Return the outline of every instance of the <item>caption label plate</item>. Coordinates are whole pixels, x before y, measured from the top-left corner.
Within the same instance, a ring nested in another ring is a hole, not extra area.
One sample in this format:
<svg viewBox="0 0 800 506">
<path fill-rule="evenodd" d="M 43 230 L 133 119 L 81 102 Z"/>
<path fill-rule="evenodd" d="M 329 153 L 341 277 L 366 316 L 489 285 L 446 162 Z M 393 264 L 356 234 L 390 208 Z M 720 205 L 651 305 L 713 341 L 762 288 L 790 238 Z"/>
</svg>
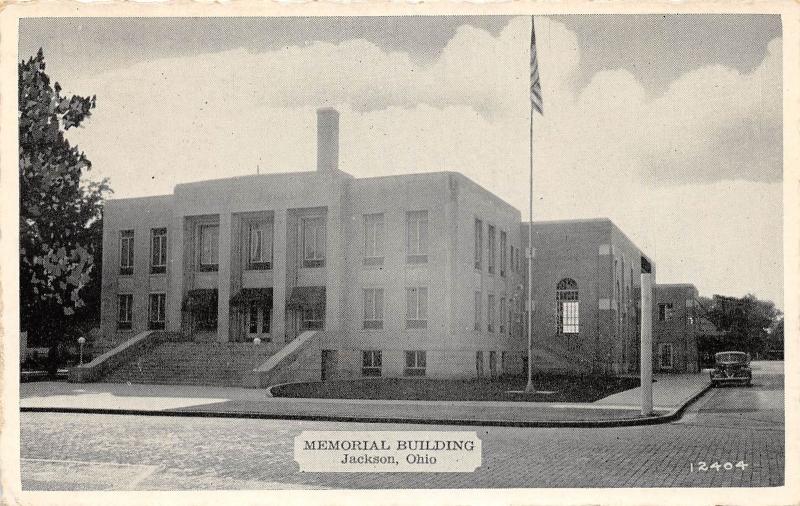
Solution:
<svg viewBox="0 0 800 506">
<path fill-rule="evenodd" d="M 304 431 L 295 437 L 294 456 L 302 472 L 472 472 L 481 465 L 482 457 L 481 441 L 476 432 L 402 431 Z"/>
</svg>

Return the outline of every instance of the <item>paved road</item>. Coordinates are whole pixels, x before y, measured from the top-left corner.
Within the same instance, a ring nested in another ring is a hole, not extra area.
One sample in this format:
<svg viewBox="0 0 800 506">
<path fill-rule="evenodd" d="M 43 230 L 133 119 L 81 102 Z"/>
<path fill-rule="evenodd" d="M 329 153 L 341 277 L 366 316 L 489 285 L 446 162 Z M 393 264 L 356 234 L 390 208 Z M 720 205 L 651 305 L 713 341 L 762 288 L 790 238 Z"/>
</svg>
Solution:
<svg viewBox="0 0 800 506">
<path fill-rule="evenodd" d="M 755 363 L 753 388 L 717 388 L 705 395 L 676 423 L 654 426 L 601 429 L 538 428 L 475 428 L 483 441 L 483 464 L 475 473 L 409 474 L 366 474 L 300 473 L 293 459 L 293 437 L 304 430 L 466 430 L 462 427 L 286 421 L 274 420 L 218 419 L 43 413 L 22 413 L 22 456 L 23 488 L 27 490 L 194 489 L 377 488 L 554 487 L 692 487 L 777 486 L 784 483 L 783 363 Z M 746 463 L 745 468 L 699 470 L 701 463 Z"/>
</svg>

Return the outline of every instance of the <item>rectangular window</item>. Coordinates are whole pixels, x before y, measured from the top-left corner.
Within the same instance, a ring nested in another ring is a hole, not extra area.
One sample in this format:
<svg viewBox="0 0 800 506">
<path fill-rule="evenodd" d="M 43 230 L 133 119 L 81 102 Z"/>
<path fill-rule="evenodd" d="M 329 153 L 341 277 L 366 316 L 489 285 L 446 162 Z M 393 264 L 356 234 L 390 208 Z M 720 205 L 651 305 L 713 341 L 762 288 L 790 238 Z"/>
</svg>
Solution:
<svg viewBox="0 0 800 506">
<path fill-rule="evenodd" d="M 302 330 L 322 330 L 324 326 L 324 307 L 311 307 L 303 310 L 302 315 Z"/>
<path fill-rule="evenodd" d="M 507 315 L 506 306 L 506 301 L 505 297 L 500 297 L 499 316 L 499 333 L 504 334 L 506 329 L 505 323 L 506 313 Z"/>
<path fill-rule="evenodd" d="M 510 246 L 510 254 L 509 265 L 509 269 L 513 271 L 514 270 L 515 260 L 515 250 L 514 245 Z"/>
<path fill-rule="evenodd" d="M 362 351 L 362 376 L 380 377 L 382 373 L 382 352 L 378 350 L 368 350 L 366 351 Z"/>
<path fill-rule="evenodd" d="M 384 292 L 382 288 L 364 288 L 364 316 L 363 329 L 383 329 L 384 310 L 383 307 Z"/>
<path fill-rule="evenodd" d="M 166 272 L 167 254 L 167 228 L 155 228 L 151 230 L 151 274 L 158 274 Z"/>
<path fill-rule="evenodd" d="M 479 218 L 475 220 L 474 243 L 474 261 L 475 269 L 481 270 L 482 266 L 482 253 L 483 249 L 482 232 L 482 222 Z"/>
<path fill-rule="evenodd" d="M 494 226 L 490 225 L 488 227 L 488 257 L 487 261 L 488 265 L 488 272 L 492 275 L 495 271 L 495 267 L 496 253 L 495 249 L 496 247 L 495 230 Z"/>
<path fill-rule="evenodd" d="M 482 331 L 482 295 L 480 291 L 476 291 L 474 294 L 474 330 L 478 331 Z"/>
<path fill-rule="evenodd" d="M 495 296 L 489 293 L 487 304 L 487 330 L 490 332 L 494 332 L 495 328 Z"/>
<path fill-rule="evenodd" d="M 117 328 L 120 330 L 130 330 L 132 327 L 132 310 L 133 294 L 120 294 L 118 297 L 118 313 Z"/>
<path fill-rule="evenodd" d="M 303 256 L 303 266 L 309 268 L 324 267 L 325 263 L 326 235 L 326 226 L 324 217 L 315 217 L 311 218 L 302 218 Z"/>
<path fill-rule="evenodd" d="M 272 268 L 273 248 L 273 224 L 270 220 L 265 222 L 251 223 L 249 226 L 249 247 L 248 270 L 268 270 Z"/>
<path fill-rule="evenodd" d="M 481 351 L 477 351 L 476 354 L 476 373 L 478 378 L 482 378 L 484 375 L 484 371 L 483 352 Z"/>
<path fill-rule="evenodd" d="M 426 351 L 405 351 L 406 365 L 404 372 L 405 376 L 425 376 L 426 372 Z"/>
<path fill-rule="evenodd" d="M 406 317 L 406 328 L 412 329 L 415 328 L 427 328 L 427 298 L 428 292 L 426 287 L 414 287 L 406 289 L 406 300 L 407 304 Z"/>
<path fill-rule="evenodd" d="M 407 249 L 407 263 L 423 263 L 427 262 L 428 248 L 428 211 L 411 211 L 407 213 L 406 243 Z"/>
<path fill-rule="evenodd" d="M 496 351 L 489 351 L 489 369 L 491 378 L 497 378 L 497 364 Z"/>
<path fill-rule="evenodd" d="M 668 321 L 671 317 L 671 310 L 673 309 L 673 305 L 670 303 L 658 303 L 658 321 Z"/>
<path fill-rule="evenodd" d="M 384 214 L 374 214 L 364 215 L 364 265 L 383 265 L 384 257 L 384 249 L 385 227 Z"/>
<path fill-rule="evenodd" d="M 506 250 L 507 246 L 507 236 L 506 232 L 502 231 L 500 233 L 500 276 L 506 276 L 507 264 Z"/>
<path fill-rule="evenodd" d="M 151 330 L 165 329 L 165 309 L 166 295 L 163 293 L 155 293 L 149 295 L 149 311 L 148 328 Z"/>
<path fill-rule="evenodd" d="M 219 231 L 219 225 L 214 224 L 212 225 L 201 225 L 199 229 L 200 241 L 200 252 L 199 265 L 200 271 L 218 271 L 218 265 Z"/>
<path fill-rule="evenodd" d="M 134 230 L 124 230 L 120 232 L 120 275 L 132 275 L 134 267 Z"/>
<path fill-rule="evenodd" d="M 670 343 L 661 343 L 659 346 L 659 365 L 660 369 L 673 369 L 673 345 Z"/>
<path fill-rule="evenodd" d="M 255 301 L 251 301 L 248 308 L 248 334 L 253 335 L 270 333 L 271 317 L 271 308 Z M 268 337 L 264 339 L 268 342 L 271 340 Z"/>
<path fill-rule="evenodd" d="M 559 313 L 559 333 L 564 334 L 575 334 L 579 333 L 579 301 L 565 301 L 558 301 Z"/>
</svg>

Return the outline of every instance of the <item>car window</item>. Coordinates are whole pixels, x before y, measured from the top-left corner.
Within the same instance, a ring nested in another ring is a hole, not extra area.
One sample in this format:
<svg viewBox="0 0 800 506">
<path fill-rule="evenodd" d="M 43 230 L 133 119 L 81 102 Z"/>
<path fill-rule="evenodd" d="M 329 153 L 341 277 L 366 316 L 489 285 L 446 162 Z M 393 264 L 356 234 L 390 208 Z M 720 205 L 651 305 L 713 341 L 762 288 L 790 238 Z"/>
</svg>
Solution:
<svg viewBox="0 0 800 506">
<path fill-rule="evenodd" d="M 732 363 L 743 363 L 747 362 L 747 355 L 743 353 L 735 353 L 732 352 L 728 353 L 718 353 L 715 358 L 717 362 Z"/>
</svg>

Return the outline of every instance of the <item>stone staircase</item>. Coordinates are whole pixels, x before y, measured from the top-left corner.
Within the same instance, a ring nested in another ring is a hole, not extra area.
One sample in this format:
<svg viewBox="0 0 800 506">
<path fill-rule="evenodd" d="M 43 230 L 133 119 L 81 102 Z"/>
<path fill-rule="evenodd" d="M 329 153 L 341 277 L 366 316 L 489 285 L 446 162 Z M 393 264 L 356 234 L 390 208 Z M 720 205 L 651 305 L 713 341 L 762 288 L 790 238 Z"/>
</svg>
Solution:
<svg viewBox="0 0 800 506">
<path fill-rule="evenodd" d="M 276 351 L 275 347 L 262 345 L 256 346 L 252 343 L 184 342 L 164 341 L 132 358 L 99 379 L 102 382 L 189 385 L 228 386 L 241 387 L 244 379 L 256 367 L 262 364 Z"/>
</svg>

